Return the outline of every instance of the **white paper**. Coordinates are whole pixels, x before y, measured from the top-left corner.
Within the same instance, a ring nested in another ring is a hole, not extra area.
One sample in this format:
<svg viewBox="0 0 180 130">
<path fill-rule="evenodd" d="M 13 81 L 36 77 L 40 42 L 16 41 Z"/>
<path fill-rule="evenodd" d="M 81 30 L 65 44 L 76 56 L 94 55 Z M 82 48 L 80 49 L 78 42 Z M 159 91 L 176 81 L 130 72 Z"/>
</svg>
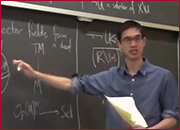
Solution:
<svg viewBox="0 0 180 130">
<path fill-rule="evenodd" d="M 118 113 L 127 123 L 133 127 L 135 124 L 140 125 L 143 127 L 148 127 L 148 126 L 146 122 L 141 114 L 138 110 L 135 105 L 135 102 L 133 98 L 131 97 L 111 97 L 105 96 L 110 103 Z"/>
</svg>

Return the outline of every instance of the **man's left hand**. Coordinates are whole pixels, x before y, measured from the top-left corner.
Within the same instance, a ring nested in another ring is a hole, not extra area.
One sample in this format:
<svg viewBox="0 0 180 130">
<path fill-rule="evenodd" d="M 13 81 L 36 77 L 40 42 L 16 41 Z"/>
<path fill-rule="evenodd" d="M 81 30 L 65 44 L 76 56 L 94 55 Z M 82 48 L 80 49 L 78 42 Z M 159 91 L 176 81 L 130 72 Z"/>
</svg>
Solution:
<svg viewBox="0 0 180 130">
<path fill-rule="evenodd" d="M 137 124 L 137 125 L 134 126 L 133 129 L 145 129 L 147 128 L 143 127 L 142 126 Z"/>
</svg>

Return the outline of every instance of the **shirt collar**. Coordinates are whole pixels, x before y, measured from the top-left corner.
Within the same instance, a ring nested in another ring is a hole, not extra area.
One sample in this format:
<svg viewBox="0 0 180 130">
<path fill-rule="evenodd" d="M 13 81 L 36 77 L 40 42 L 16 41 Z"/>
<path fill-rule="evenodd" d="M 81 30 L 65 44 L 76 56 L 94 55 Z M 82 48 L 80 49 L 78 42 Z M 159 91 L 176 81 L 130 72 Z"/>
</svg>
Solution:
<svg viewBox="0 0 180 130">
<path fill-rule="evenodd" d="M 139 71 L 143 76 L 145 76 L 148 70 L 148 68 L 150 64 L 148 60 L 144 58 L 143 57 L 143 61 L 144 61 L 142 66 Z M 125 64 L 122 68 L 123 75 L 124 74 L 128 74 L 128 71 L 126 66 Z"/>
</svg>

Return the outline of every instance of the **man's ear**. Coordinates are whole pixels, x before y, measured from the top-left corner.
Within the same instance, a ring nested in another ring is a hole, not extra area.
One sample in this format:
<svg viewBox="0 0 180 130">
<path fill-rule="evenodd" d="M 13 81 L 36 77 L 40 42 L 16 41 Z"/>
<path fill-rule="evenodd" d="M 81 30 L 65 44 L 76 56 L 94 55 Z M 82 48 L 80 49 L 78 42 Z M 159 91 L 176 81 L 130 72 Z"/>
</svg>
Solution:
<svg viewBox="0 0 180 130">
<path fill-rule="evenodd" d="M 122 49 L 121 42 L 118 40 L 117 41 L 117 46 L 118 46 L 121 51 Z"/>
</svg>

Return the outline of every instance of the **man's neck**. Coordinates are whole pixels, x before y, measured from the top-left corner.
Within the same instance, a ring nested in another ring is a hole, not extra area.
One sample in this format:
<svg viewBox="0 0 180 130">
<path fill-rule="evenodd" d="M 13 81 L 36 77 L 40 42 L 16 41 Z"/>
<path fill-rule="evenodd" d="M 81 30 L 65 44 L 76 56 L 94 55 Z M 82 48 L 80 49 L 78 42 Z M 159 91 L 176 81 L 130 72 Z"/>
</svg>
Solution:
<svg viewBox="0 0 180 130">
<path fill-rule="evenodd" d="M 139 59 L 133 61 L 128 59 L 126 60 L 126 64 L 128 71 L 131 76 L 136 75 L 138 71 L 139 71 L 143 64 L 143 58 L 139 58 Z"/>
</svg>

